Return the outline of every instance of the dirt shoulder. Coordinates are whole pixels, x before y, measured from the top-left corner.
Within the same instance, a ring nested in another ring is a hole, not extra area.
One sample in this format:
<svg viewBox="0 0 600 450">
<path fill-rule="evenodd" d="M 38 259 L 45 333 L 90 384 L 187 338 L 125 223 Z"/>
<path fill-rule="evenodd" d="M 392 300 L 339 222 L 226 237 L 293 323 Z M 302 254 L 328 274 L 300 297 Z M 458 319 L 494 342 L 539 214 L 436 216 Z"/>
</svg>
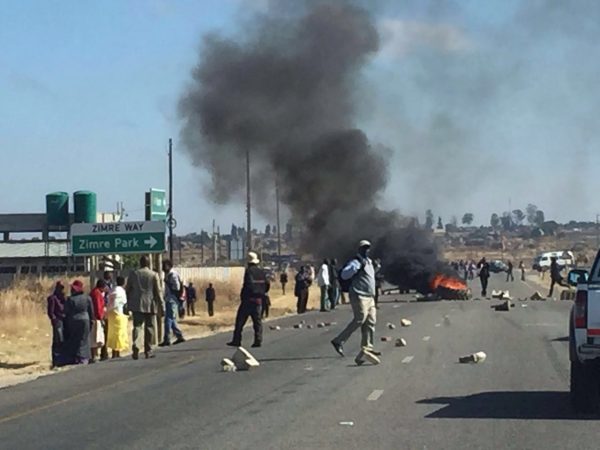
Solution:
<svg viewBox="0 0 600 450">
<path fill-rule="evenodd" d="M 0 329 L 0 388 L 6 387 L 35 379 L 39 377 L 69 369 L 68 367 L 54 370 L 50 369 L 51 363 L 51 328 L 49 322 L 41 308 L 33 312 L 29 312 L 27 316 L 15 317 L 11 319 L 3 318 L 2 325 Z M 226 299 L 220 304 L 218 297 L 215 306 L 215 314 L 212 318 L 208 316 L 205 301 L 199 300 L 196 305 L 196 316 L 186 317 L 178 322 L 187 339 L 197 339 L 233 329 L 238 304 Z M 269 320 L 296 313 L 296 299 L 290 291 L 284 296 L 276 285 L 271 293 L 271 307 Z M 313 286 L 309 300 L 309 308 L 319 308 L 319 289 Z M 6 326 L 8 320 L 10 320 L 10 327 Z"/>
</svg>

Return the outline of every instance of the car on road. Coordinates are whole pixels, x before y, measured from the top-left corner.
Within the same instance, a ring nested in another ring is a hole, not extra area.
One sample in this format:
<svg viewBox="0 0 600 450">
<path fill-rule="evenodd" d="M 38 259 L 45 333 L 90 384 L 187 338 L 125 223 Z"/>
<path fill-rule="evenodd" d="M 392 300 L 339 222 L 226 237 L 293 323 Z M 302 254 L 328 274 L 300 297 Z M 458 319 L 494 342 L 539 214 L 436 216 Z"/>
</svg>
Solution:
<svg viewBox="0 0 600 450">
<path fill-rule="evenodd" d="M 495 273 L 499 273 L 508 271 L 508 267 L 503 261 L 499 260 L 493 260 L 489 262 L 489 264 L 490 272 Z"/>
<path fill-rule="evenodd" d="M 590 271 L 583 269 L 575 269 L 570 271 L 567 278 L 568 284 L 577 288 L 574 304 L 570 312 L 569 331 L 570 387 L 571 402 L 576 412 L 597 413 L 600 409 L 600 250 Z"/>
<path fill-rule="evenodd" d="M 533 270 L 541 271 L 550 270 L 551 260 L 553 257 L 557 258 L 557 263 L 561 269 L 562 268 L 572 266 L 575 264 L 575 260 L 574 255 L 572 251 L 555 251 L 551 252 L 546 252 L 542 253 L 534 258 L 532 266 Z"/>
</svg>

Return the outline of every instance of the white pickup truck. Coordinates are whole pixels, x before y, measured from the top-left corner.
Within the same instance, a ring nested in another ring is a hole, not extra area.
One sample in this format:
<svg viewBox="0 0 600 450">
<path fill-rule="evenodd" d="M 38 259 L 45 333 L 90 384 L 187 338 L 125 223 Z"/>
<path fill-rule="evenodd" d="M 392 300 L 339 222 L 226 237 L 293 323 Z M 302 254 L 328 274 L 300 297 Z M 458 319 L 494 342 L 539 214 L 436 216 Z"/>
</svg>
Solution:
<svg viewBox="0 0 600 450">
<path fill-rule="evenodd" d="M 574 304 L 571 310 L 569 332 L 569 353 L 571 365 L 570 386 L 571 401 L 576 412 L 591 413 L 597 413 L 600 409 L 600 251 L 590 271 L 579 269 L 570 270 L 567 282 L 572 286 L 576 286 L 577 290 Z"/>
</svg>

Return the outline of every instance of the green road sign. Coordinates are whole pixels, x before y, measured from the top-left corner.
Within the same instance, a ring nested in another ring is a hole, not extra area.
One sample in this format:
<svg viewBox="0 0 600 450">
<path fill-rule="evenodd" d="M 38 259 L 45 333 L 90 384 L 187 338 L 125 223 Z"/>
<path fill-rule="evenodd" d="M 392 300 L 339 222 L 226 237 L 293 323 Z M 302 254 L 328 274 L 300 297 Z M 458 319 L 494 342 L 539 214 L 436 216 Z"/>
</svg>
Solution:
<svg viewBox="0 0 600 450">
<path fill-rule="evenodd" d="M 165 190 L 155 189 L 150 189 L 150 191 L 145 193 L 145 219 L 149 221 L 165 221 L 167 216 L 168 206 L 167 208 L 166 192 Z"/>
<path fill-rule="evenodd" d="M 165 249 L 165 223 L 160 221 L 148 221 L 146 222 L 130 222 L 87 224 L 72 224 L 71 229 L 71 244 L 72 254 L 76 256 L 127 254 L 163 253 Z"/>
</svg>

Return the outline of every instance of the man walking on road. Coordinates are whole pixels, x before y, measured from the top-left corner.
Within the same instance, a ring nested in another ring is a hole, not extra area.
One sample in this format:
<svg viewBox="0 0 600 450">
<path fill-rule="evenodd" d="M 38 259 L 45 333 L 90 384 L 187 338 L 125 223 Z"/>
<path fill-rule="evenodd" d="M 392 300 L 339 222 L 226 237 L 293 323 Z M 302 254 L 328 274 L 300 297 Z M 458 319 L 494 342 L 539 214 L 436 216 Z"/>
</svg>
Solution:
<svg viewBox="0 0 600 450">
<path fill-rule="evenodd" d="M 261 347 L 262 343 L 262 323 L 261 316 L 263 303 L 270 288 L 270 283 L 264 270 L 258 266 L 260 262 L 257 254 L 253 252 L 248 252 L 248 266 L 245 272 L 243 285 L 240 296 L 241 300 L 237 313 L 235 328 L 232 341 L 226 344 L 229 346 L 240 347 L 242 340 L 242 330 L 249 316 L 252 320 L 254 329 L 254 342 L 252 347 Z"/>
<path fill-rule="evenodd" d="M 177 324 L 177 319 L 179 306 L 179 302 L 183 295 L 184 286 L 178 273 L 173 268 L 173 263 L 169 260 L 163 261 L 163 270 L 165 273 L 165 317 L 163 342 L 158 347 L 171 346 L 170 335 L 172 330 L 176 338 L 175 345 L 186 341 L 183 335 Z"/>
<path fill-rule="evenodd" d="M 509 260 L 507 264 L 507 275 L 506 282 L 514 282 L 513 267 L 512 261 Z"/>
<path fill-rule="evenodd" d="M 525 268 L 524 262 L 522 261 L 520 261 L 519 266 L 519 268 L 521 272 L 521 281 L 526 281 Z"/>
<path fill-rule="evenodd" d="M 489 264 L 484 256 L 478 264 L 479 272 L 479 276 L 481 284 L 482 290 L 481 294 L 484 298 L 487 294 L 487 290 L 488 282 L 490 275 L 490 271 Z"/>
<path fill-rule="evenodd" d="M 286 285 L 288 282 L 288 277 L 287 270 L 284 270 L 280 275 L 280 281 L 283 295 L 286 295 Z"/>
<path fill-rule="evenodd" d="M 140 260 L 140 268 L 129 275 L 126 288 L 128 303 L 128 308 L 133 314 L 133 337 L 132 357 L 137 360 L 139 354 L 142 326 L 144 333 L 144 349 L 146 358 L 153 358 L 152 347 L 155 331 L 154 323 L 156 314 L 164 312 L 164 303 L 161 293 L 159 276 L 149 268 L 149 258 L 143 255 Z"/>
<path fill-rule="evenodd" d="M 551 264 L 550 268 L 551 284 L 550 289 L 548 297 L 553 297 L 553 291 L 555 284 L 559 284 L 561 286 L 566 286 L 563 282 L 563 278 L 561 274 L 561 269 L 559 265 L 556 257 L 551 257 Z"/>
<path fill-rule="evenodd" d="M 344 356 L 343 345 L 357 329 L 361 328 L 361 350 L 355 359 L 357 365 L 363 364 L 365 360 L 378 365 L 380 352 L 375 351 L 373 347 L 373 339 L 376 321 L 375 292 L 375 272 L 372 260 L 368 256 L 371 245 L 369 241 L 363 239 L 359 244 L 358 254 L 343 268 L 341 276 L 343 280 L 351 280 L 351 285 L 349 291 L 350 303 L 354 315 L 353 319 L 341 333 L 331 341 L 334 348 L 339 355 Z"/>
</svg>

